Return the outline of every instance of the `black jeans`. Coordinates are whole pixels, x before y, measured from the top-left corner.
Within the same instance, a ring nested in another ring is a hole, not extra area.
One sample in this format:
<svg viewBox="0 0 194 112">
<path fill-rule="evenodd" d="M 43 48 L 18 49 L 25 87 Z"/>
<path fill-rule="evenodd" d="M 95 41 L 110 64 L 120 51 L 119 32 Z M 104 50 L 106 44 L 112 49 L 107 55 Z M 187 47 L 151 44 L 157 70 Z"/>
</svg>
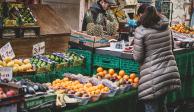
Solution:
<svg viewBox="0 0 194 112">
<path fill-rule="evenodd" d="M 145 112 L 167 112 L 166 101 L 166 96 L 162 96 L 158 98 L 153 100 L 146 101 L 144 102 L 145 108 Z"/>
</svg>

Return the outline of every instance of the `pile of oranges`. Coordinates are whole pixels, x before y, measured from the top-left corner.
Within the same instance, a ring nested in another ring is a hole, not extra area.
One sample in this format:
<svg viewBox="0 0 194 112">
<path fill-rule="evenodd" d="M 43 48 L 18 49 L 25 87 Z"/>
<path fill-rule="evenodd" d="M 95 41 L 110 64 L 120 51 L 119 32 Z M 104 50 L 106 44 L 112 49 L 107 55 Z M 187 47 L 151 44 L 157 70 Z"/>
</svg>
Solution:
<svg viewBox="0 0 194 112">
<path fill-rule="evenodd" d="M 119 80 L 124 79 L 122 80 L 127 81 L 132 84 L 137 85 L 138 85 L 139 81 L 139 79 L 136 75 L 135 73 L 130 73 L 132 74 L 127 75 L 124 70 L 120 70 L 117 74 L 114 69 L 105 70 L 101 67 L 98 67 L 97 70 L 97 76 L 99 76 L 103 79 L 112 79 Z"/>
<path fill-rule="evenodd" d="M 184 24 L 177 24 L 171 27 L 170 28 L 175 31 L 181 33 L 190 34 L 194 34 L 194 30 L 191 28 L 187 26 L 183 23 Z"/>
</svg>

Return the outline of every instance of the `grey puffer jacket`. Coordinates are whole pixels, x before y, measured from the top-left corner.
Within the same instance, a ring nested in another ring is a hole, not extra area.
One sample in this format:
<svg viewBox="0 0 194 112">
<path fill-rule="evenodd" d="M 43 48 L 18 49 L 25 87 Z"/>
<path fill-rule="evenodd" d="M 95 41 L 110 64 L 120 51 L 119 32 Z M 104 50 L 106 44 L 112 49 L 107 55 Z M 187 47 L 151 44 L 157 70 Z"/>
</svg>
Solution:
<svg viewBox="0 0 194 112">
<path fill-rule="evenodd" d="M 134 53 L 133 55 L 134 59 L 140 63 L 140 80 L 138 90 L 138 94 L 139 100 L 143 100 L 143 101 L 156 99 L 157 98 L 170 92 L 181 88 L 181 84 L 180 77 L 175 59 L 174 55 L 173 54 L 171 37 L 170 32 L 167 28 L 163 31 L 156 30 L 157 28 L 162 29 L 157 26 L 155 30 L 154 27 L 150 28 L 144 28 L 143 26 L 139 26 L 136 30 L 135 32 L 134 45 Z"/>
</svg>

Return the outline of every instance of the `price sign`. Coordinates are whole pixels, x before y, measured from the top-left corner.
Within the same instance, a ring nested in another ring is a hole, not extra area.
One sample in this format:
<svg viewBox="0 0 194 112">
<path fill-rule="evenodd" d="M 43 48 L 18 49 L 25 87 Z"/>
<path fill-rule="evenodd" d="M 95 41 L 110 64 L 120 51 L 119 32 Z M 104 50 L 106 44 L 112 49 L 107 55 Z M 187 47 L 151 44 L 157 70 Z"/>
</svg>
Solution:
<svg viewBox="0 0 194 112">
<path fill-rule="evenodd" d="M 13 71 L 12 67 L 1 67 L 0 70 L 0 76 L 2 80 L 6 79 L 10 81 L 12 80 L 13 75 Z"/>
<path fill-rule="evenodd" d="M 42 43 L 38 43 L 34 45 L 33 46 L 33 52 L 32 50 L 33 54 L 34 55 L 40 55 L 45 53 L 45 42 L 40 42 Z"/>
<path fill-rule="evenodd" d="M 3 46 L 0 50 L 0 54 L 2 59 L 4 60 L 6 57 L 10 57 L 12 60 L 15 56 L 15 55 L 10 43 L 7 43 L 7 44 Z"/>
</svg>

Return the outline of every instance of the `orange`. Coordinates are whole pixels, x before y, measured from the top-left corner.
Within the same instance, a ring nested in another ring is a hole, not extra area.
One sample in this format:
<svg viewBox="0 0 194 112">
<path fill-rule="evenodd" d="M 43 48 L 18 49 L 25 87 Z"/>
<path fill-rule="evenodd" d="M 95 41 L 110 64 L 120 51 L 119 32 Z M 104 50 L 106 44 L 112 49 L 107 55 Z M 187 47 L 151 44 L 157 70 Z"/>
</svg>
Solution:
<svg viewBox="0 0 194 112">
<path fill-rule="evenodd" d="M 114 72 L 113 77 L 117 77 L 118 76 L 116 72 L 115 74 Z"/>
<path fill-rule="evenodd" d="M 106 71 L 108 70 L 105 70 L 103 72 L 105 76 L 108 72 Z"/>
<path fill-rule="evenodd" d="M 128 79 L 128 82 L 133 83 L 133 80 L 132 79 Z"/>
<path fill-rule="evenodd" d="M 136 76 L 136 74 L 135 73 L 131 73 L 130 75 L 130 79 L 134 79 Z"/>
<path fill-rule="evenodd" d="M 98 74 L 99 76 L 104 77 L 105 76 L 104 72 L 99 72 Z"/>
<path fill-rule="evenodd" d="M 124 70 L 120 70 L 119 72 L 119 76 L 123 77 L 125 75 L 125 71 Z"/>
<path fill-rule="evenodd" d="M 139 78 L 137 77 L 135 78 L 134 79 L 134 83 L 139 83 Z"/>
<path fill-rule="evenodd" d="M 102 67 L 98 67 L 97 70 L 98 74 L 100 72 L 103 72 L 103 68 Z"/>
<path fill-rule="evenodd" d="M 124 75 L 123 77 L 126 81 L 127 79 L 128 81 L 129 77 L 128 75 Z"/>
<path fill-rule="evenodd" d="M 112 75 L 115 73 L 114 69 L 109 69 L 109 74 Z"/>
</svg>

